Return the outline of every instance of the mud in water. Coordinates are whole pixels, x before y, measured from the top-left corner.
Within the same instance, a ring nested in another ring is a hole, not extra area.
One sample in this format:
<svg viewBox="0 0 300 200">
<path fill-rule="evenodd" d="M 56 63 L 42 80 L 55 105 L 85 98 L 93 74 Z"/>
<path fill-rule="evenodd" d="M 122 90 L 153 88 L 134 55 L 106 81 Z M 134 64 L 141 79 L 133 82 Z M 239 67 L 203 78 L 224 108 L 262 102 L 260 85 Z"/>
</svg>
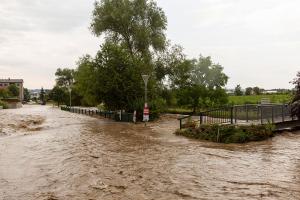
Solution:
<svg viewBox="0 0 300 200">
<path fill-rule="evenodd" d="M 192 140 L 176 136 L 172 134 L 179 124 L 173 116 L 167 116 L 158 122 L 149 124 L 145 127 L 141 124 L 136 125 L 124 123 L 117 123 L 104 119 L 98 119 L 76 114 L 61 111 L 55 108 L 38 106 L 26 106 L 22 109 L 0 111 L 1 128 L 9 132 L 0 138 L 0 200 L 31 199 L 45 200 L 126 199 L 226 199 L 300 199 L 300 133 L 286 133 L 267 141 L 242 145 L 232 145 L 216 144 Z"/>
</svg>

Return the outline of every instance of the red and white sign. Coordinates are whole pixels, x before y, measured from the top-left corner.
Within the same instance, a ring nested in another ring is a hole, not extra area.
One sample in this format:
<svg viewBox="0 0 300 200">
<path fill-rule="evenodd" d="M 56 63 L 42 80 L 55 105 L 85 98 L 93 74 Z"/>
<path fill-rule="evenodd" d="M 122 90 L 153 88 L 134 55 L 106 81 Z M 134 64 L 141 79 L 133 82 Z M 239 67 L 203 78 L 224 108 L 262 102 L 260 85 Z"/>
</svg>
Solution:
<svg viewBox="0 0 300 200">
<path fill-rule="evenodd" d="M 150 112 L 148 107 L 149 106 L 145 105 L 143 115 L 143 121 L 145 122 L 149 121 L 149 116 Z"/>
</svg>

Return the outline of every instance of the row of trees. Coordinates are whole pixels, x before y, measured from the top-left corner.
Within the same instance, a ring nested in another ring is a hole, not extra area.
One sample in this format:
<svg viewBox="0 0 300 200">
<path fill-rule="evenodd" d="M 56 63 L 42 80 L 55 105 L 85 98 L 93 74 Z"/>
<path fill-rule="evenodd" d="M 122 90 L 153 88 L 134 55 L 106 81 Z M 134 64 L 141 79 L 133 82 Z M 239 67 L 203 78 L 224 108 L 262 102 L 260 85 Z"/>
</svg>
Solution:
<svg viewBox="0 0 300 200">
<path fill-rule="evenodd" d="M 59 103 L 68 103 L 69 88 L 72 90 L 72 105 L 92 105 L 103 104 L 108 110 L 125 110 L 130 112 L 134 110 L 141 111 L 144 103 L 144 84 L 141 75 L 145 74 L 150 75 L 148 86 L 149 103 L 152 114 L 161 110 L 167 106 L 185 106 L 193 108 L 194 113 L 201 107 L 210 106 L 215 106 L 227 103 L 227 96 L 224 88 L 229 78 L 224 74 L 222 65 L 214 63 L 211 58 L 202 56 L 196 59 L 188 59 L 180 46 L 170 44 L 165 35 L 167 24 L 167 19 L 162 9 L 152 0 L 102 0 L 95 4 L 91 26 L 92 33 L 97 36 L 104 36 L 105 40 L 94 58 L 88 54 L 79 59 L 75 70 L 66 68 L 56 70 L 56 85 L 50 94 L 51 98 Z"/>
<path fill-rule="evenodd" d="M 264 90 L 258 87 L 257 86 L 252 88 L 253 87 L 248 87 L 245 89 L 245 93 L 243 90 L 241 86 L 239 85 L 237 85 L 234 90 L 234 94 L 237 96 L 248 95 L 246 96 L 255 95 L 261 95 L 263 91 Z"/>
</svg>

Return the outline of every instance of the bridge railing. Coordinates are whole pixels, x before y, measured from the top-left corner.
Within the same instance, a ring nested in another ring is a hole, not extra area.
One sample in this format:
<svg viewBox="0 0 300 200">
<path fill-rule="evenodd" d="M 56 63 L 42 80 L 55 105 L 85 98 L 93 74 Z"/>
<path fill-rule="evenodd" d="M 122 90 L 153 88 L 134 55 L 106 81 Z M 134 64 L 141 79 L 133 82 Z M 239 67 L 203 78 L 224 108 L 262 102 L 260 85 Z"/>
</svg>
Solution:
<svg viewBox="0 0 300 200">
<path fill-rule="evenodd" d="M 96 108 L 91 108 L 75 107 L 61 106 L 61 110 L 79 114 L 82 114 L 92 116 L 99 116 L 117 121 L 124 122 L 133 122 L 133 113 L 122 112 L 110 111 L 103 111 Z"/>
<path fill-rule="evenodd" d="M 195 116 L 185 116 L 179 119 L 181 128 L 187 126 L 195 126 L 203 124 L 257 124 L 276 123 L 295 120 L 291 116 L 291 106 L 287 104 L 246 104 L 244 105 L 226 106 L 219 108 L 206 111 L 202 112 Z"/>
</svg>

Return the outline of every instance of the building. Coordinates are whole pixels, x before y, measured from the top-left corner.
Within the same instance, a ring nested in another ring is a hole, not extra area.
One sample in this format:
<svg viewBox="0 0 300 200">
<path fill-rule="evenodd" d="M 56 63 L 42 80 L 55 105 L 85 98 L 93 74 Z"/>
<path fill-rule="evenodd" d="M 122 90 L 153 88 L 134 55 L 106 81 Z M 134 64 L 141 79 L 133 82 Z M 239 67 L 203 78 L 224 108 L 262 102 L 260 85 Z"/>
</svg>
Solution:
<svg viewBox="0 0 300 200">
<path fill-rule="evenodd" d="M 21 103 L 23 101 L 24 97 L 23 79 L 13 79 L 7 78 L 9 79 L 0 79 L 0 89 L 4 89 L 8 87 L 10 85 L 15 84 L 19 89 L 19 95 L 18 99 Z"/>
</svg>

